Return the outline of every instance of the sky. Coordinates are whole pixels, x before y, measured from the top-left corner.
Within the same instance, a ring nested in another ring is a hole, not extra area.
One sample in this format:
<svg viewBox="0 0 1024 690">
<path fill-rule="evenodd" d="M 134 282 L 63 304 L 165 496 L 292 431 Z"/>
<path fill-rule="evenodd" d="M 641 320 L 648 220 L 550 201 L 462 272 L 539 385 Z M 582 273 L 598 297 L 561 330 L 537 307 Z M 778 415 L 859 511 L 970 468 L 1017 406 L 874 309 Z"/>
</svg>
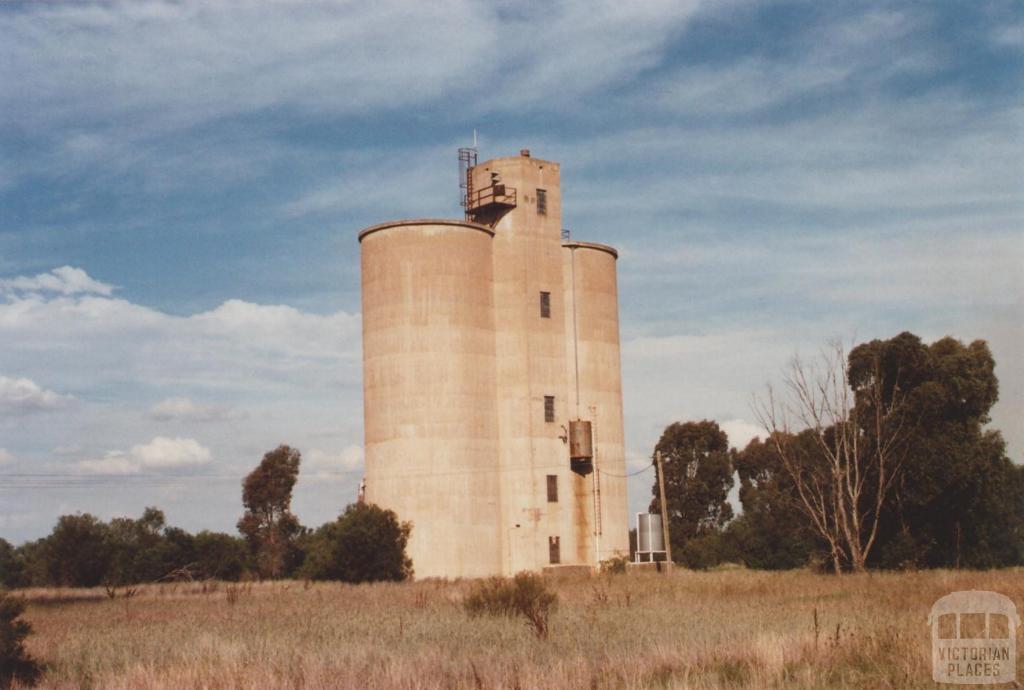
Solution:
<svg viewBox="0 0 1024 690">
<path fill-rule="evenodd" d="M 406 217 L 459 217 L 456 150 L 478 136 L 481 160 L 531 149 L 534 156 L 561 162 L 564 224 L 574 238 L 617 246 L 627 459 L 632 472 L 644 469 L 662 429 L 673 421 L 716 419 L 739 448 L 759 433 L 751 397 L 779 378 L 794 355 L 813 357 L 835 338 L 848 345 L 911 331 L 929 343 L 944 336 L 989 342 L 1001 388 L 991 426 L 1002 431 L 1012 460 L 1024 463 L 1024 33 L 1024 7 L 1016 1 L 832 3 L 674 0 L 641 2 L 237 2 L 82 1 L 0 3 L 0 536 L 15 543 L 47 534 L 61 513 L 89 512 L 105 519 L 158 505 L 181 528 L 232 531 L 241 512 L 240 481 L 268 450 L 287 442 L 304 454 L 293 510 L 311 527 L 332 519 L 355 497 L 363 465 L 358 230 L 374 223 Z M 630 479 L 630 511 L 646 510 L 654 477 L 649 470 Z"/>
</svg>

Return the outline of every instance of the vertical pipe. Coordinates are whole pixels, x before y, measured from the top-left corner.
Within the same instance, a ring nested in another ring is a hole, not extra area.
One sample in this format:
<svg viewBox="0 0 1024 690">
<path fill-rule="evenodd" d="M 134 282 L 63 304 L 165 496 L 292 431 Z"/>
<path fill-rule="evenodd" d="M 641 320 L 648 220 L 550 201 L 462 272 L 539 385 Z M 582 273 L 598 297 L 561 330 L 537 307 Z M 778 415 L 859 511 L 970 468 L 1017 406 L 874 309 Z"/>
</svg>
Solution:
<svg viewBox="0 0 1024 690">
<path fill-rule="evenodd" d="M 580 383 L 578 335 L 577 300 L 575 273 L 575 248 L 570 248 L 570 275 L 572 291 L 573 317 L 573 351 L 575 372 L 576 406 L 576 419 L 580 420 Z"/>
<path fill-rule="evenodd" d="M 593 494 L 594 516 L 595 558 L 595 565 L 599 568 L 601 563 L 600 554 L 601 518 L 599 465 L 597 437 L 596 410 L 595 406 L 591 406 L 590 410 L 591 416 L 591 448 L 593 468 Z"/>
</svg>

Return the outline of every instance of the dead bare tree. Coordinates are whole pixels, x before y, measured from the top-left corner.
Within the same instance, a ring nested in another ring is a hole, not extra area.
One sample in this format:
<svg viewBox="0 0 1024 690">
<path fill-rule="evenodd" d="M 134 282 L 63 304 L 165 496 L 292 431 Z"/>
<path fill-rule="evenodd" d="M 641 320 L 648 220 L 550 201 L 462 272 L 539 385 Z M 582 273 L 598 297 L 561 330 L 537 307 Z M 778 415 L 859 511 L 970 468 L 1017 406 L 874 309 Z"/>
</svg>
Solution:
<svg viewBox="0 0 1024 690">
<path fill-rule="evenodd" d="M 905 410 L 906 395 L 900 388 L 899 381 L 886 381 L 879 358 L 874 359 L 871 372 L 853 389 L 849 380 L 845 349 L 836 341 L 823 353 L 820 367 L 795 357 L 784 379 L 786 393 L 780 397 L 770 385 L 765 397 L 755 397 L 754 411 L 794 485 L 800 507 L 815 530 L 829 544 L 834 572 L 842 572 L 844 562 L 855 572 L 863 571 L 877 536 L 886 498 L 891 492 L 909 448 L 910 429 Z"/>
</svg>

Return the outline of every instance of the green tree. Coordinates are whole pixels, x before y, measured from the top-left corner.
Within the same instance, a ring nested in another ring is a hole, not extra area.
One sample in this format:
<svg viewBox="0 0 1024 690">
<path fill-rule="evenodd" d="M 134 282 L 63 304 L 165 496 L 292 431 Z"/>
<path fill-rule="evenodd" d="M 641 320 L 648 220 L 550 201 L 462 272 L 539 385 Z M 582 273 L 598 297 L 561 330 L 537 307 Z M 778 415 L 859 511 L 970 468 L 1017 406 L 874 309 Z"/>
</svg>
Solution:
<svg viewBox="0 0 1024 690">
<path fill-rule="evenodd" d="M 907 405 L 909 393 L 903 368 L 889 368 L 883 350 L 865 353 L 859 378 L 848 364 L 843 346 L 837 342 L 824 352 L 819 365 L 795 357 L 785 378 L 785 392 L 779 397 L 770 386 L 765 398 L 757 400 L 756 411 L 775 448 L 799 500 L 798 504 L 815 531 L 828 545 L 834 571 L 839 574 L 844 566 L 863 572 L 881 534 L 885 519 L 885 507 L 898 481 L 909 450 L 914 421 Z M 796 441 L 806 437 L 814 441 L 810 446 Z"/>
<path fill-rule="evenodd" d="M 41 587 L 56 584 L 51 578 L 49 560 L 49 547 L 48 537 L 25 542 L 16 548 L 16 558 L 20 561 L 21 581 L 18 586 L 26 587 L 37 586 Z"/>
<path fill-rule="evenodd" d="M 112 554 L 109 526 L 87 513 L 78 515 L 65 515 L 60 517 L 51 535 L 45 539 L 40 555 L 44 560 L 50 583 L 61 586 L 82 587 L 94 587 L 105 581 L 111 566 Z"/>
<path fill-rule="evenodd" d="M 163 538 L 162 532 L 165 526 L 165 516 L 159 509 L 148 507 L 144 511 L 142 517 L 136 520 L 126 517 L 113 518 L 108 525 L 108 537 L 111 554 L 111 565 L 106 577 L 108 584 L 121 585 L 156 580 L 168 571 L 161 572 L 162 566 L 157 562 Z"/>
<path fill-rule="evenodd" d="M 698 422 L 674 423 L 666 427 L 654 450 L 661 453 L 665 476 L 665 490 L 670 533 L 674 558 L 686 562 L 686 545 L 688 541 L 721 530 L 734 514 L 726 498 L 734 483 L 732 461 L 727 435 L 714 421 L 705 420 Z M 650 505 L 650 512 L 660 513 L 659 489 L 656 480 L 652 490 L 654 497 Z"/>
<path fill-rule="evenodd" d="M 276 578 L 282 576 L 288 564 L 288 557 L 294 548 L 294 541 L 302 529 L 297 519 L 290 511 L 292 492 L 297 480 L 301 458 L 299 451 L 286 445 L 282 445 L 265 454 L 259 466 L 244 479 L 243 486 L 243 501 L 245 512 L 237 525 L 240 532 L 246 539 L 254 556 L 261 575 Z"/>
<path fill-rule="evenodd" d="M 25 570 L 21 555 L 18 552 L 11 544 L 0 537 L 0 588 L 13 588 L 25 586 Z"/>
<path fill-rule="evenodd" d="M 245 541 L 239 538 L 226 534 L 207 531 L 203 531 L 195 535 L 193 543 L 196 573 L 199 577 L 233 581 L 238 581 L 249 568 L 249 555 Z"/>
<path fill-rule="evenodd" d="M 870 341 L 850 352 L 850 378 L 855 388 L 866 378 L 863 363 L 878 359 L 892 381 L 900 371 L 899 385 L 907 392 L 905 406 L 914 422 L 908 459 L 886 507 L 886 519 L 874 564 L 883 567 L 917 566 L 936 567 L 993 567 L 1021 564 L 1024 547 L 1024 494 L 1020 490 L 1024 477 L 1024 469 L 1012 463 L 1006 455 L 1005 444 L 998 431 L 987 429 L 990 409 L 999 397 L 994 359 L 985 341 L 977 340 L 967 345 L 947 336 L 927 346 L 914 334 L 903 333 L 891 339 Z M 882 400 L 887 401 L 892 397 L 887 389 Z"/>
<path fill-rule="evenodd" d="M 740 483 L 739 495 L 743 513 L 730 523 L 726 530 L 726 537 L 735 559 L 752 568 L 765 569 L 789 569 L 806 565 L 815 553 L 825 547 L 809 527 L 806 519 L 799 507 L 791 479 L 786 472 L 774 444 L 755 438 L 734 457 L 734 464 Z M 805 437 L 801 442 L 810 443 Z M 800 442 L 794 439 L 790 443 Z"/>
<path fill-rule="evenodd" d="M 28 655 L 24 647 L 24 640 L 31 632 L 31 626 L 19 617 L 24 611 L 24 603 L 0 591 L 0 689 L 10 688 L 15 681 L 21 686 L 32 686 L 37 682 L 41 674 L 41 669 L 38 663 Z"/>
<path fill-rule="evenodd" d="M 995 364 L 986 342 L 978 340 L 966 345 L 948 336 L 928 345 L 906 331 L 888 340 L 876 340 L 856 346 L 847 357 L 833 357 L 822 371 L 796 361 L 787 382 L 792 396 L 788 401 L 770 396 L 760 407 L 762 419 L 774 432 L 765 440 L 774 450 L 741 453 L 737 459 L 745 516 L 729 526 L 740 550 L 763 550 L 749 561 L 787 560 L 782 549 L 804 543 L 795 528 L 788 543 L 779 540 L 796 504 L 819 547 L 826 546 L 837 571 L 844 567 L 995 567 L 1024 563 L 1024 469 L 1009 460 L 1000 432 L 985 428 L 998 394 Z"/>
<path fill-rule="evenodd" d="M 399 521 L 396 513 L 371 504 L 358 503 L 349 505 L 337 520 L 322 526 L 309 536 L 302 573 L 311 579 L 361 582 L 385 580 L 400 581 L 413 576 L 413 564 L 406 554 L 406 548 L 412 527 L 411 523 Z"/>
</svg>

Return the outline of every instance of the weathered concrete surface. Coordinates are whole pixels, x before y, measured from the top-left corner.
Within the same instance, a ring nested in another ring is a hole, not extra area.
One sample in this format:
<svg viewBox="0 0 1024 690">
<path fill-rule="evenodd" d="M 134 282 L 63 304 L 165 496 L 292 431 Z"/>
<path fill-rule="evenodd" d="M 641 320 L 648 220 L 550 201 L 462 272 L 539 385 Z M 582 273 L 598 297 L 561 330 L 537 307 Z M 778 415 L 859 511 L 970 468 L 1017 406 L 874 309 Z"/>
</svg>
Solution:
<svg viewBox="0 0 1024 690">
<path fill-rule="evenodd" d="M 610 247 L 591 243 L 565 242 L 562 248 L 566 302 L 572 315 L 566 319 L 570 351 L 567 363 L 570 387 L 568 395 L 574 417 L 592 421 L 593 429 L 595 475 L 600 486 L 600 527 L 595 548 L 599 549 L 598 562 L 620 553 L 629 554 L 628 531 L 628 503 L 624 443 L 616 265 L 617 253 Z"/>
<path fill-rule="evenodd" d="M 366 500 L 392 509 L 415 526 L 408 549 L 418 576 L 462 575 L 482 577 L 502 570 L 500 547 L 495 538 L 498 528 L 499 475 L 494 471 L 496 455 L 494 316 L 492 292 L 491 233 L 466 224 L 425 221 L 415 224 L 386 226 L 361 237 L 366 473 Z"/>
</svg>

